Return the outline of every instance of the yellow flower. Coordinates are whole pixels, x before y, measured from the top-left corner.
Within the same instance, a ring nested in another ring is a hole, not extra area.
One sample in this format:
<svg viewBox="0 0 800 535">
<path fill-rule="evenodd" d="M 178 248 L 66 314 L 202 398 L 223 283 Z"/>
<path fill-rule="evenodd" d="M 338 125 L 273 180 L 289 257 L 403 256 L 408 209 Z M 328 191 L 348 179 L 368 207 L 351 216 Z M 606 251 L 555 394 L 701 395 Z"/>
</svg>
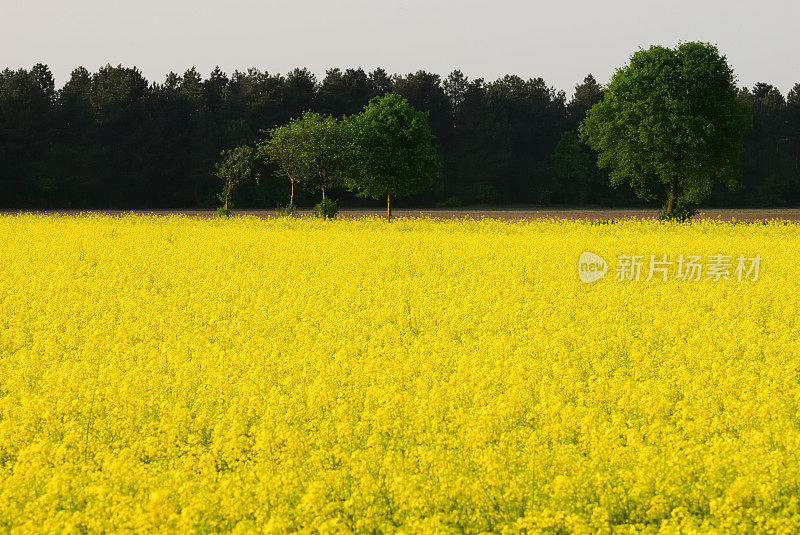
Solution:
<svg viewBox="0 0 800 535">
<path fill-rule="evenodd" d="M 326 221 L 237 218 L 217 222 L 183 217 L 15 216 L 0 216 L 4 261 L 0 271 L 0 532 L 65 532 L 474 533 L 799 533 L 800 427 L 800 300 L 795 298 L 800 272 L 800 231 L 794 224 L 746 225 L 704 221 L 687 225 L 632 221 L 603 226 L 555 220 L 518 222 L 419 219 Z M 673 277 L 635 280 L 614 280 L 620 254 L 676 258 L 680 255 L 762 257 L 758 280 L 683 280 Z M 597 282 L 582 283 L 575 268 L 584 250 L 606 259 L 609 272 Z"/>
</svg>

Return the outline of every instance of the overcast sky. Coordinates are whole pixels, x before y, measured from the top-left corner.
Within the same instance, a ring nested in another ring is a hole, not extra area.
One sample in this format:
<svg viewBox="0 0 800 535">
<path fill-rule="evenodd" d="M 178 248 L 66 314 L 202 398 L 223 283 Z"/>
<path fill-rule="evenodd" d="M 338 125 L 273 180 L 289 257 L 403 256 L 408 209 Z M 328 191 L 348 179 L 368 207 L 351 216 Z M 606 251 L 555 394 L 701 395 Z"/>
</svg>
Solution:
<svg viewBox="0 0 800 535">
<path fill-rule="evenodd" d="M 254 66 L 273 73 L 306 66 L 321 79 L 329 67 L 382 67 L 391 73 L 406 73 L 422 69 L 445 75 L 457 67 L 468 76 L 493 80 L 505 74 L 544 78 L 547 84 L 570 93 L 589 71 L 603 84 L 638 48 L 656 44 L 673 46 L 682 40 L 702 40 L 718 45 L 739 78 L 739 85 L 751 86 L 760 80 L 774 84 L 785 94 L 800 80 L 800 1 L 796 0 L 599 0 L 595 1 L 439 0 L 344 0 L 340 1 L 282 0 L 159 0 L 0 0 L 0 67 L 27 68 L 40 61 L 50 66 L 60 86 L 78 64 L 93 70 L 106 63 L 138 66 L 149 80 L 161 82 L 169 71 L 181 72 L 194 64 L 205 76 L 217 65 L 227 72 Z"/>
</svg>

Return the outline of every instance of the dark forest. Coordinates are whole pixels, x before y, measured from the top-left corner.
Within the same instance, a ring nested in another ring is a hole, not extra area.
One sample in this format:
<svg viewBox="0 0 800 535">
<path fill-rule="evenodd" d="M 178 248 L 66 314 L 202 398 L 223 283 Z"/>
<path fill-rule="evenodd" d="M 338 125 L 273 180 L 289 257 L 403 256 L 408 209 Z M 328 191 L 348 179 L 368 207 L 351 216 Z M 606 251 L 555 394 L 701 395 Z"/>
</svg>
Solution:
<svg viewBox="0 0 800 535">
<path fill-rule="evenodd" d="M 193 68 L 180 75 L 170 73 L 162 83 L 151 83 L 135 68 L 105 66 L 95 73 L 78 67 L 63 87 L 57 88 L 48 66 L 37 64 L 30 69 L 0 72 L 0 207 L 28 209 L 178 208 L 215 207 L 221 184 L 210 172 L 222 150 L 263 140 L 263 131 L 285 123 L 307 110 L 339 117 L 359 112 L 371 98 L 388 93 L 400 93 L 416 108 L 427 112 L 442 163 L 434 188 L 422 195 L 398 201 L 403 206 L 507 205 L 511 204 L 629 206 L 641 203 L 629 188 L 611 189 L 605 172 L 597 167 L 595 154 L 578 140 L 577 129 L 587 110 L 603 98 L 603 89 L 590 74 L 575 87 L 572 99 L 539 78 L 525 80 L 511 74 L 495 81 L 469 80 L 457 70 L 445 77 L 423 71 L 398 77 L 379 69 L 368 73 L 361 69 L 330 69 L 321 81 L 306 69 L 297 69 L 283 76 L 253 69 L 228 75 L 217 68 L 205 78 Z M 767 82 L 739 90 L 739 98 L 749 105 L 751 123 L 739 164 L 741 187 L 734 191 L 716 190 L 705 204 L 709 206 L 800 206 L 800 83 L 785 96 Z M 260 182 L 244 184 L 236 193 L 236 207 L 270 209 L 288 200 L 289 186 L 264 167 Z M 342 191 L 332 193 L 344 205 L 379 205 Z M 317 202 L 316 195 L 300 192 L 296 201 L 302 206 Z"/>
</svg>

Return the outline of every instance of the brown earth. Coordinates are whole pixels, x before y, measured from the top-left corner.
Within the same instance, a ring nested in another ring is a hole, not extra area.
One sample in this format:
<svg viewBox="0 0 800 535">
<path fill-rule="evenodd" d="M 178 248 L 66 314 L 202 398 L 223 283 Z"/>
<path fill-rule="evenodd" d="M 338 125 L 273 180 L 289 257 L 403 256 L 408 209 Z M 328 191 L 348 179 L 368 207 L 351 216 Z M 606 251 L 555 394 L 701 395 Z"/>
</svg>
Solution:
<svg viewBox="0 0 800 535">
<path fill-rule="evenodd" d="M 454 219 L 458 218 L 516 220 L 553 218 L 574 220 L 597 221 L 634 218 L 643 219 L 651 219 L 657 216 L 658 209 L 625 208 L 621 209 L 589 208 L 561 208 L 539 207 L 501 208 L 477 206 L 454 209 L 433 208 L 429 209 L 393 209 L 393 217 L 402 218 L 424 217 L 438 219 Z M 696 218 L 746 222 L 776 219 L 800 221 L 800 208 L 728 208 L 726 209 L 702 209 Z M 167 215 L 178 214 L 190 217 L 210 218 L 216 213 L 212 210 L 193 210 L 94 210 L 90 211 L 68 210 L 3 210 L 1 214 L 25 213 L 76 215 L 82 213 L 102 214 L 116 216 L 128 214 L 140 214 Z M 385 211 L 376 209 L 341 209 L 339 217 L 347 219 L 366 217 L 385 217 Z M 235 216 L 246 215 L 260 217 L 276 217 L 275 210 L 250 210 L 244 209 L 233 212 Z M 298 211 L 302 217 L 311 217 L 311 209 L 302 209 Z"/>
</svg>

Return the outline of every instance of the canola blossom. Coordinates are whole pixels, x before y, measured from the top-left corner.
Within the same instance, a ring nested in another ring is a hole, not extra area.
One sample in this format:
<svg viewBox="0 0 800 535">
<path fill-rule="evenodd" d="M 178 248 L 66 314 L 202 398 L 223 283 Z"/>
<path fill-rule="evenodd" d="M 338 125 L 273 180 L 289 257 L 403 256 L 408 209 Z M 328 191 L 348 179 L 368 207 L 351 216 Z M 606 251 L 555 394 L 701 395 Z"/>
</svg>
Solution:
<svg viewBox="0 0 800 535">
<path fill-rule="evenodd" d="M 0 533 L 172 532 L 299 533 L 800 533 L 800 226 L 776 221 L 763 224 L 623 222 L 607 225 L 562 221 L 427 220 L 423 219 L 326 221 L 243 218 L 209 221 L 180 216 L 0 216 Z M 614 279 L 617 256 L 685 254 L 711 258 L 719 254 L 762 259 L 757 280 Z M 585 250 L 609 261 L 606 277 L 586 285 L 578 276 L 578 259 Z"/>
</svg>

